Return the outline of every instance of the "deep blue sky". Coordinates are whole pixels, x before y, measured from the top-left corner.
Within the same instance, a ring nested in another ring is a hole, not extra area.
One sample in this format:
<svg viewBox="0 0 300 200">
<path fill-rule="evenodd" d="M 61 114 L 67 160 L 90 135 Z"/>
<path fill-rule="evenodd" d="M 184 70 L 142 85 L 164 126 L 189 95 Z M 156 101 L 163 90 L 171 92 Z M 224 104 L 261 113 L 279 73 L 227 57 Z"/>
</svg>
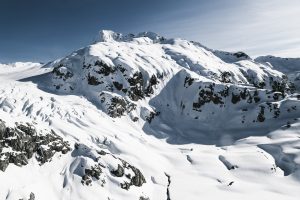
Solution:
<svg viewBox="0 0 300 200">
<path fill-rule="evenodd" d="M 64 56 L 72 51 L 88 44 L 93 40 L 100 29 L 109 29 L 123 33 L 147 31 L 153 31 L 168 37 L 179 37 L 198 41 L 211 48 L 228 50 L 230 51 L 243 50 L 254 56 L 265 54 L 271 54 L 292 57 L 300 56 L 300 1 L 296 0 L 189 0 L 68 0 L 0 0 L 0 62 L 29 61 L 40 61 L 44 62 Z"/>
</svg>

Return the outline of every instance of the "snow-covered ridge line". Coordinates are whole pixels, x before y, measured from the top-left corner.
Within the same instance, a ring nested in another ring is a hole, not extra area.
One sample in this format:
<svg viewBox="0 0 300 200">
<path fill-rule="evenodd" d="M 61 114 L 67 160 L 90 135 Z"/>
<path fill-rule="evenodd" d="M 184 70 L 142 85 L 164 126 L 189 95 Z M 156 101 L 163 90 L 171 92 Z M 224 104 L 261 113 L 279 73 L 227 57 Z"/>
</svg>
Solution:
<svg viewBox="0 0 300 200">
<path fill-rule="evenodd" d="M 257 58 L 256 57 L 255 61 L 261 63 L 267 64 L 268 65 L 274 69 L 282 72 L 287 76 L 289 80 L 293 82 L 294 84 L 295 89 L 299 92 L 300 90 L 300 58 L 283 58 L 272 56 L 261 56 Z"/>
<path fill-rule="evenodd" d="M 15 62 L 13 63 L 0 63 L 0 67 L 12 67 L 16 68 L 21 67 L 31 67 L 35 66 L 42 65 L 41 63 L 25 62 Z"/>
<path fill-rule="evenodd" d="M 261 56 L 256 58 L 255 61 L 263 63 L 268 63 L 275 69 L 284 73 L 288 74 L 294 72 L 300 72 L 300 58 L 284 58 L 272 56 L 268 55 L 270 56 Z"/>
</svg>

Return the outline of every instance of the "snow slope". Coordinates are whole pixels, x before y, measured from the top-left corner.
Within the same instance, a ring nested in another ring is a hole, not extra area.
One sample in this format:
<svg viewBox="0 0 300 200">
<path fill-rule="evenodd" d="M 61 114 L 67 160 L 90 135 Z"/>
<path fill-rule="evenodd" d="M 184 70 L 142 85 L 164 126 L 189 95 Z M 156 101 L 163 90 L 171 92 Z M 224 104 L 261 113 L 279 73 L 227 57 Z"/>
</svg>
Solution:
<svg viewBox="0 0 300 200">
<path fill-rule="evenodd" d="M 295 84 L 295 87 L 299 93 L 300 87 L 300 59 L 298 58 L 283 58 L 271 56 L 262 56 L 255 59 L 255 61 L 262 63 L 264 63 L 269 64 L 272 68 L 282 72 L 286 74 L 291 81 Z"/>
<path fill-rule="evenodd" d="M 9 65 L 0 65 L 0 136 L 0 167 L 7 163 L 6 168 L 0 172 L 0 194 L 0 199 L 104 199 L 134 199 L 138 200 L 185 199 L 262 199 L 297 199 L 300 186 L 300 126 L 299 119 L 300 95 L 292 90 L 285 76 L 287 72 L 251 58 L 241 53 L 233 53 L 211 50 L 198 43 L 179 39 L 168 39 L 151 32 L 124 35 L 110 31 L 101 31 L 95 43 L 74 52 L 64 58 L 42 65 L 26 63 L 16 67 Z M 37 144 L 31 149 L 25 148 L 32 143 Z"/>
</svg>

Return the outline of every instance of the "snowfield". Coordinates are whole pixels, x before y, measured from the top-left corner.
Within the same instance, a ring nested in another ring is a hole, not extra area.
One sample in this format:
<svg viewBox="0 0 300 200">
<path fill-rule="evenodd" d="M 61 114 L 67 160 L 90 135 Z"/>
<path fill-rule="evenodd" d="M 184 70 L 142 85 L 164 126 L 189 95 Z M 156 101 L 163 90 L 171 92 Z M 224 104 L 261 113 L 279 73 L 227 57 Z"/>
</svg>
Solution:
<svg viewBox="0 0 300 200">
<path fill-rule="evenodd" d="M 169 39 L 150 32 L 124 35 L 110 31 L 101 31 L 98 38 L 93 44 L 78 50 L 63 58 L 46 64 L 30 63 L 0 64 L 0 199 L 7 200 L 25 199 L 98 200 L 153 200 L 246 199 L 299 200 L 300 180 L 300 106 L 299 81 L 300 61 L 270 57 L 261 57 L 254 60 L 242 52 L 232 53 L 212 50 L 196 42 L 179 39 Z"/>
</svg>

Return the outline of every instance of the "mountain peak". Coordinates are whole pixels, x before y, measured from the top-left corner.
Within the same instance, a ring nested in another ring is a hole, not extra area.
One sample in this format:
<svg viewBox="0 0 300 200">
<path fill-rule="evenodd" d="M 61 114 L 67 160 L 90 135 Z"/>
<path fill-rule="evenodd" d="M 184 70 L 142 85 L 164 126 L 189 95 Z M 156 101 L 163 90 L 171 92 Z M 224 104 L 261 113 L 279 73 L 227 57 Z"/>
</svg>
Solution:
<svg viewBox="0 0 300 200">
<path fill-rule="evenodd" d="M 149 31 L 141 32 L 137 34 L 136 35 L 131 33 L 124 35 L 122 33 L 118 33 L 111 30 L 100 30 L 96 40 L 96 42 L 104 42 L 123 41 L 125 42 L 132 41 L 135 39 L 140 38 L 147 38 L 151 40 L 155 43 L 160 42 L 165 40 L 165 38 L 156 33 Z"/>
<path fill-rule="evenodd" d="M 97 42 L 110 42 L 116 40 L 120 40 L 122 38 L 122 34 L 114 32 L 115 31 L 109 30 L 100 30 L 98 36 Z"/>
</svg>

